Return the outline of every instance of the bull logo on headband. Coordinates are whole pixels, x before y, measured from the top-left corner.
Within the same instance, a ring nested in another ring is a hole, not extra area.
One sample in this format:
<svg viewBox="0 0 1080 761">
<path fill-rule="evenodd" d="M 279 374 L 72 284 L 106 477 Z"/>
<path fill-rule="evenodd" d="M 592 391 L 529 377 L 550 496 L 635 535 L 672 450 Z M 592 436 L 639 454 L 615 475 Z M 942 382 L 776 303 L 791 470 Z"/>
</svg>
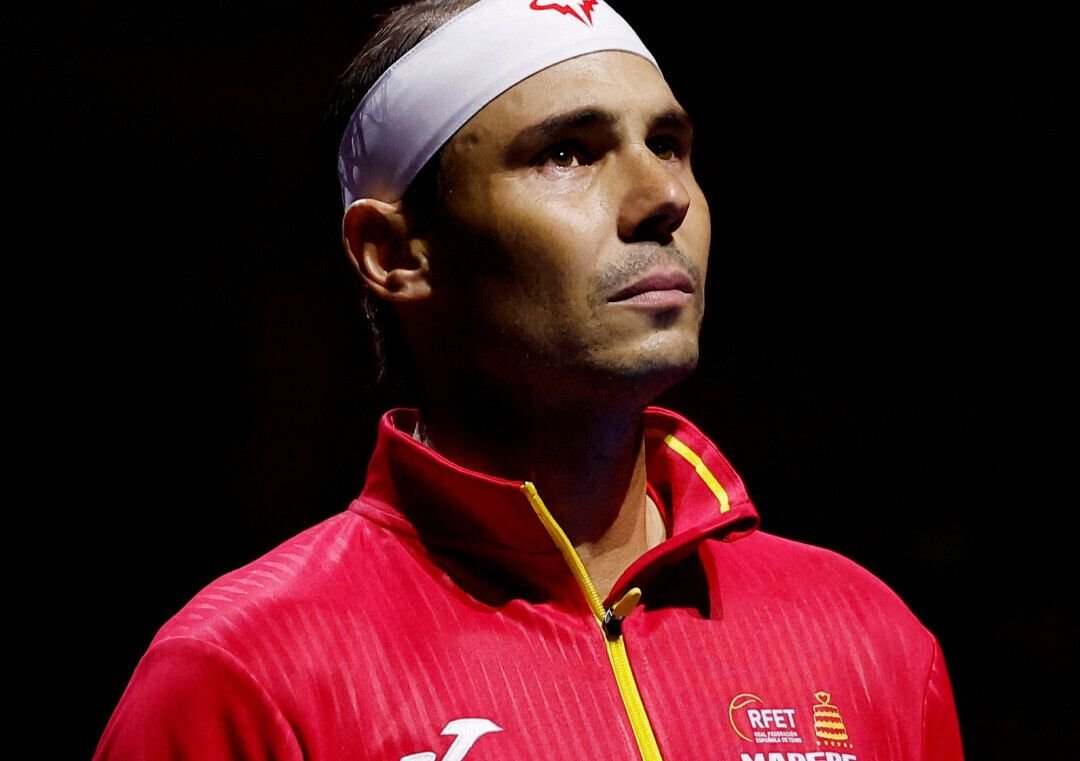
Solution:
<svg viewBox="0 0 1080 761">
<path fill-rule="evenodd" d="M 537 0 L 532 0 L 529 7 L 534 10 L 555 10 L 565 15 L 570 15 L 587 25 L 592 26 L 592 10 L 597 4 L 597 0 L 585 0 L 577 6 L 581 11 L 580 15 L 576 9 L 569 5 L 558 3 L 552 3 L 542 4 Z"/>
</svg>

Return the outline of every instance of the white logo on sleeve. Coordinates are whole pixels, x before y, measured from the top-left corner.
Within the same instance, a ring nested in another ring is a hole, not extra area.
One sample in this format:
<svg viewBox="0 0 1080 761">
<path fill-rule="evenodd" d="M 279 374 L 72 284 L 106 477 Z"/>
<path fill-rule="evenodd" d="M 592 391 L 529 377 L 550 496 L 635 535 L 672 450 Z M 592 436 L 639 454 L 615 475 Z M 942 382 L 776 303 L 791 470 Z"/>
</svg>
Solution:
<svg viewBox="0 0 1080 761">
<path fill-rule="evenodd" d="M 479 718 L 464 718 L 450 721 L 440 733 L 445 736 L 452 735 L 456 737 L 441 761 L 461 761 L 479 738 L 486 734 L 501 731 L 503 729 L 487 719 Z M 434 752 L 427 751 L 403 756 L 399 761 L 438 761 L 437 756 Z"/>
</svg>

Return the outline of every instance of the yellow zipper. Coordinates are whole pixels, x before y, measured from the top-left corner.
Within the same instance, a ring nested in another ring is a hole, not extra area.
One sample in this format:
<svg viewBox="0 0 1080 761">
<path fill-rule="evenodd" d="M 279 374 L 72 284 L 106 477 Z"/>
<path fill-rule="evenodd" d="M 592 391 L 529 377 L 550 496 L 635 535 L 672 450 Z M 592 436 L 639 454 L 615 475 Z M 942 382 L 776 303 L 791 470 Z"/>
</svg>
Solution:
<svg viewBox="0 0 1080 761">
<path fill-rule="evenodd" d="M 583 592 L 602 632 L 612 669 L 643 761 L 663 761 L 636 683 L 621 632 L 621 625 L 611 627 L 607 625 L 613 618 L 620 624 L 623 617 L 628 614 L 640 597 L 640 589 L 633 588 L 609 611 L 605 611 L 602 601 L 583 563 L 566 535 L 545 506 L 533 484 L 525 481 L 522 488 L 530 504 L 566 561 Z"/>
</svg>

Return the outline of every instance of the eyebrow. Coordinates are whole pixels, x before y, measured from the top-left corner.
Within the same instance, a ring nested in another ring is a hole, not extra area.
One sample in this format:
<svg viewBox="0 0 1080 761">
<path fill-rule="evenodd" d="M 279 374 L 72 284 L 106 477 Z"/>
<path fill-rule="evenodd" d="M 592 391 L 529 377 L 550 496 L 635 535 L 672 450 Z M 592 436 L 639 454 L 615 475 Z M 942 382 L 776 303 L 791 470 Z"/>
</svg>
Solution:
<svg viewBox="0 0 1080 761">
<path fill-rule="evenodd" d="M 529 151 L 539 145 L 548 143 L 558 139 L 568 132 L 585 128 L 596 127 L 614 128 L 620 118 L 608 110 L 586 107 L 567 112 L 553 115 L 537 123 L 524 128 L 514 137 L 509 146 L 509 151 L 514 154 L 524 151 Z"/>
<path fill-rule="evenodd" d="M 654 117 L 650 122 L 650 130 L 667 129 L 693 134 L 693 124 L 692 120 L 687 112 L 680 108 L 673 108 Z"/>
</svg>

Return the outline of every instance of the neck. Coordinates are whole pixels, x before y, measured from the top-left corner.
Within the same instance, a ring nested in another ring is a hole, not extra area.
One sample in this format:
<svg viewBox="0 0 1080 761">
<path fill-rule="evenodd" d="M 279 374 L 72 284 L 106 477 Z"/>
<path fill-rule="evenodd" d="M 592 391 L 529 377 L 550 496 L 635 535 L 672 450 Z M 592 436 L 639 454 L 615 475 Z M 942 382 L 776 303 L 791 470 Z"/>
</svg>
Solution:
<svg viewBox="0 0 1080 761">
<path fill-rule="evenodd" d="M 572 409 L 541 404 L 493 401 L 493 394 L 472 393 L 449 400 L 428 399 L 422 406 L 419 436 L 427 445 L 464 467 L 504 478 L 533 481 L 546 506 L 575 547 L 601 596 L 606 596 L 622 571 L 641 554 L 664 539 L 662 519 L 646 493 L 642 406 L 592 405 Z"/>
</svg>

